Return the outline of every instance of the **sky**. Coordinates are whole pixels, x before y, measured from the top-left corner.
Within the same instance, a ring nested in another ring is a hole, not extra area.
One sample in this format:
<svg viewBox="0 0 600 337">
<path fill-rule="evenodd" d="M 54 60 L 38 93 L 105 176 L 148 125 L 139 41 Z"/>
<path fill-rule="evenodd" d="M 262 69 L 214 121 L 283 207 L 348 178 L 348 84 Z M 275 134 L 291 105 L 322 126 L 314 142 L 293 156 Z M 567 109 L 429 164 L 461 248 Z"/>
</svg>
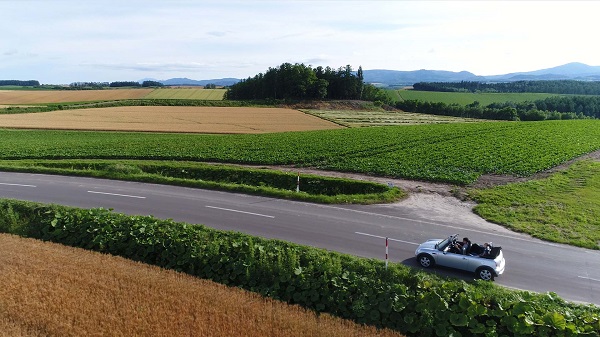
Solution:
<svg viewBox="0 0 600 337">
<path fill-rule="evenodd" d="M 549 68 L 572 62 L 579 62 L 594 66 L 600 65 L 600 49 L 596 36 L 600 29 L 600 1 L 347 1 L 306 1 L 284 0 L 275 1 L 109 0 L 0 0 L 0 79 L 37 80 L 44 84 L 67 84 L 80 81 L 134 81 L 150 78 L 161 80 L 182 77 L 198 80 L 229 78 L 248 78 L 286 62 L 335 68 L 350 65 L 356 70 L 360 65 L 364 70 L 381 69 L 409 71 L 422 69 L 472 72 L 476 75 L 496 75 Z"/>
</svg>

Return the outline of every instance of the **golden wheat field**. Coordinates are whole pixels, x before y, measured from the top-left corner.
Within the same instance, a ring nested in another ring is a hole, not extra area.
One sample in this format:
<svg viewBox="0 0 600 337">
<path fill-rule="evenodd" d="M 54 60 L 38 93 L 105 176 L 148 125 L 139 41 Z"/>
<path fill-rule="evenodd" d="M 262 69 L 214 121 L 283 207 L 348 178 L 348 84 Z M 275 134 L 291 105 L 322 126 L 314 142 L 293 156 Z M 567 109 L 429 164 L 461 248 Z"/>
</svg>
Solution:
<svg viewBox="0 0 600 337">
<path fill-rule="evenodd" d="M 297 306 L 291 306 L 236 288 L 232 288 L 179 273 L 104 254 L 0 233 L 0 337 L 39 336 L 205 336 L 209 337 L 256 336 L 402 336 L 396 332 L 363 326 L 325 314 L 318 316 Z"/>
<path fill-rule="evenodd" d="M 89 109 L 61 110 L 49 112 L 5 115 L 0 115 L 0 127 L 34 129 L 91 130 L 137 131 L 200 133 L 260 133 L 317 130 L 343 128 L 336 124 L 293 109 L 273 108 L 203 107 L 159 106 L 132 106 L 128 107 L 95 108 Z"/>
<path fill-rule="evenodd" d="M 6 105 L 11 104 L 33 104 L 54 103 L 77 102 L 113 100 L 132 99 L 140 99 L 152 92 L 155 89 L 149 88 L 141 88 L 137 89 L 117 89 L 95 90 L 0 90 L 0 104 Z"/>
</svg>

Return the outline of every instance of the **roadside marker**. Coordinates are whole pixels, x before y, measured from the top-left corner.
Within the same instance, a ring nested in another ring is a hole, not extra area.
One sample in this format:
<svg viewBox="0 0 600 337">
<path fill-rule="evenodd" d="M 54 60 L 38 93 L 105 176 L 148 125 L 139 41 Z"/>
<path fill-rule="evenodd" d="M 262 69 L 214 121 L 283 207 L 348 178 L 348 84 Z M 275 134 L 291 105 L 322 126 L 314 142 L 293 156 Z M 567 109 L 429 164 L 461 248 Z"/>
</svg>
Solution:
<svg viewBox="0 0 600 337">
<path fill-rule="evenodd" d="M 385 267 L 387 271 L 388 265 L 388 237 L 386 237 L 385 240 L 385 247 L 386 251 L 385 256 Z"/>
</svg>

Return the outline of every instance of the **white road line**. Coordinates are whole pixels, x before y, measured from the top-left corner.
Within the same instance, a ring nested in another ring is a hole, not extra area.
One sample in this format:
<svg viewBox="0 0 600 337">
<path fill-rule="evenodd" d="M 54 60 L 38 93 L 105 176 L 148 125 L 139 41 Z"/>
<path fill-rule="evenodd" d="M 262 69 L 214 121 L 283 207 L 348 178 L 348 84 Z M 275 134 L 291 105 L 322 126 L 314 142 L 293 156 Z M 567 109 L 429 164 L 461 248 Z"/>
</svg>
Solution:
<svg viewBox="0 0 600 337">
<path fill-rule="evenodd" d="M 212 206 L 204 206 L 208 208 L 222 210 L 227 211 L 240 213 L 258 216 L 270 218 L 276 218 L 273 216 L 256 213 L 248 212 L 237 210 L 224 208 Z"/>
<path fill-rule="evenodd" d="M 600 282 L 600 279 L 598 279 L 582 276 L 578 276 L 578 278 L 586 279 L 594 281 Z"/>
<path fill-rule="evenodd" d="M 93 191 L 86 191 L 89 193 L 98 194 L 116 196 L 133 198 L 144 199 L 147 197 L 141 196 L 129 195 L 112 193 Z"/>
<path fill-rule="evenodd" d="M 373 237 L 385 239 L 386 237 L 376 235 L 365 233 L 359 232 L 355 232 L 355 234 L 356 234 Z M 415 245 L 420 245 L 417 243 L 411 242 L 397 239 L 391 238 L 388 237 L 388 240 L 393 241 L 405 243 Z"/>
<path fill-rule="evenodd" d="M 38 186 L 32 185 L 20 184 L 4 183 L 0 183 L 0 185 L 14 186 L 25 187 L 36 187 Z"/>
<path fill-rule="evenodd" d="M 340 210 L 349 211 L 361 214 L 374 215 L 388 218 L 421 223 L 442 227 L 452 228 L 452 229 L 464 231 L 477 233 L 491 235 L 499 237 L 508 238 L 512 240 L 516 240 L 543 245 L 557 247 L 566 247 L 565 245 L 561 245 L 543 241 L 532 242 L 532 238 L 524 238 L 498 233 L 494 232 L 477 230 L 472 228 L 466 228 L 452 225 L 448 225 L 434 222 L 430 221 L 414 219 L 390 215 L 372 212 L 363 211 L 340 207 L 325 205 L 323 207 L 331 208 Z"/>
</svg>

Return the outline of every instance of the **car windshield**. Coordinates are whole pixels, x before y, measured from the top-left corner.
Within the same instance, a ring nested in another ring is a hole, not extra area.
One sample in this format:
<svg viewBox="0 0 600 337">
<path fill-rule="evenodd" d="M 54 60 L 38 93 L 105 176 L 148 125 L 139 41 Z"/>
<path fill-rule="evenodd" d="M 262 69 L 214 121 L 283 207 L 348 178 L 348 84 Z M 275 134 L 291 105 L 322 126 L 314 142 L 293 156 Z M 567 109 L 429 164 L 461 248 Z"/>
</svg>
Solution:
<svg viewBox="0 0 600 337">
<path fill-rule="evenodd" d="M 443 251 L 449 244 L 452 238 L 453 237 L 449 237 L 441 241 L 436 244 L 436 248 L 441 251 Z"/>
</svg>

